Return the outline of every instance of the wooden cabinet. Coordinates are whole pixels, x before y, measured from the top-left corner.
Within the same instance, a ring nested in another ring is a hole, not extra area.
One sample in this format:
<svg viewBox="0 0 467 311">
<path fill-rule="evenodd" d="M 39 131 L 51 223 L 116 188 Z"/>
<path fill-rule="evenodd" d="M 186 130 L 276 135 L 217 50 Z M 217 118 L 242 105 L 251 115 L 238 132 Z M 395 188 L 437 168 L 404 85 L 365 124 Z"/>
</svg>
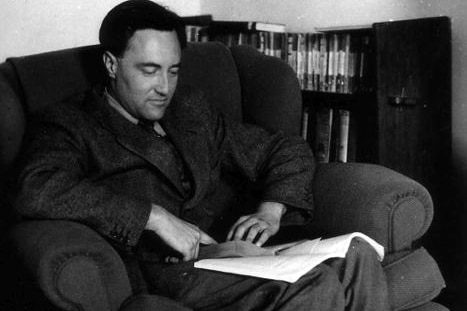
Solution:
<svg viewBox="0 0 467 311">
<path fill-rule="evenodd" d="M 451 154 L 451 54 L 450 21 L 446 16 L 422 19 L 376 23 L 370 29 L 361 30 L 370 33 L 372 49 L 370 62 L 372 85 L 368 90 L 351 94 L 342 94 L 311 91 L 303 91 L 304 106 L 313 107 L 319 105 L 347 109 L 351 111 L 351 136 L 355 137 L 348 142 L 355 151 L 348 161 L 377 163 L 391 168 L 419 181 L 436 194 L 447 170 Z"/>
</svg>

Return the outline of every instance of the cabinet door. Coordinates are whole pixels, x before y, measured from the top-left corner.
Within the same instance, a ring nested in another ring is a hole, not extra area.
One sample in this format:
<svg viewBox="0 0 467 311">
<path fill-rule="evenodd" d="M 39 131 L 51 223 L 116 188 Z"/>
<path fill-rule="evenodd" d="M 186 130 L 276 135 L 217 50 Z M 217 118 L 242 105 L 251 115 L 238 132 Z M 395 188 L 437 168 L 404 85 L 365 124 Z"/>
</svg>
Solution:
<svg viewBox="0 0 467 311">
<path fill-rule="evenodd" d="M 449 161 L 450 151 L 451 69 L 450 20 L 446 17 L 436 17 L 423 19 L 381 23 L 374 24 L 376 43 L 376 57 L 378 129 L 378 162 L 407 175 L 420 182 L 433 191 L 443 167 Z"/>
</svg>

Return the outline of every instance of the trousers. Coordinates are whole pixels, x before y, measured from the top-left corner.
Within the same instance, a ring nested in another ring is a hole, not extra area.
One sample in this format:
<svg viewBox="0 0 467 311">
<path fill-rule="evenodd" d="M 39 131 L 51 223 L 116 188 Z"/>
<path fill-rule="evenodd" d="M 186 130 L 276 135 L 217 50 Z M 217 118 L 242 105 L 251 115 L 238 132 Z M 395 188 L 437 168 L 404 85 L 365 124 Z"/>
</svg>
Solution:
<svg viewBox="0 0 467 311">
<path fill-rule="evenodd" d="M 362 240 L 355 238 L 352 242 L 345 258 L 337 258 L 329 259 L 311 270 L 294 283 L 231 274 L 194 268 L 193 262 L 186 262 L 175 264 L 166 264 L 150 262 L 143 262 L 141 267 L 150 293 L 170 298 L 193 310 L 240 311 L 244 310 L 319 311 L 333 310 L 366 311 L 364 310 L 382 311 L 389 310 L 387 287 L 384 272 L 373 248 Z"/>
</svg>

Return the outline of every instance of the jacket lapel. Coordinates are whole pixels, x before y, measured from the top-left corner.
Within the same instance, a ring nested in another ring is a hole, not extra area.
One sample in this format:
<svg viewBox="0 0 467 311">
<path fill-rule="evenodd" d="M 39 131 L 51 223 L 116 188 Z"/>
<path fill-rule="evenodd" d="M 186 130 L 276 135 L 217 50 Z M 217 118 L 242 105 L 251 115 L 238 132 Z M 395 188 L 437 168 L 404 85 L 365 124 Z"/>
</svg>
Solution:
<svg viewBox="0 0 467 311">
<path fill-rule="evenodd" d="M 175 99 L 170 108 L 163 121 L 163 126 L 166 131 L 185 162 L 193 178 L 193 187 L 194 195 L 185 203 L 184 208 L 188 209 L 197 205 L 204 196 L 210 183 L 210 176 L 211 168 L 209 164 L 209 151 L 207 145 L 207 139 L 203 130 L 204 127 L 201 120 L 197 119 L 196 114 L 191 111 L 180 102 Z"/>
<path fill-rule="evenodd" d="M 177 171 L 173 170 L 166 158 L 166 154 L 161 151 L 163 142 L 133 123 L 126 119 L 110 106 L 103 97 L 98 92 L 94 91 L 92 95 L 92 99 L 88 101 L 92 105 L 93 113 L 101 124 L 115 135 L 117 141 L 121 146 L 144 159 L 160 171 L 173 185 L 183 195 L 183 189 L 180 181 L 180 177 Z"/>
</svg>

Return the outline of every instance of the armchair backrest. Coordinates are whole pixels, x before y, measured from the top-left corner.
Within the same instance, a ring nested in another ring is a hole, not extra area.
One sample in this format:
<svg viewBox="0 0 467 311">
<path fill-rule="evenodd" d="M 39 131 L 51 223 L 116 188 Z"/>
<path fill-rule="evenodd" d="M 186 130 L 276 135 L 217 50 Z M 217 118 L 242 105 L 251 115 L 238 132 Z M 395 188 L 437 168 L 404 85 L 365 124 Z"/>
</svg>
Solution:
<svg viewBox="0 0 467 311">
<path fill-rule="evenodd" d="M 227 47 L 217 42 L 190 43 L 184 53 L 179 81 L 180 85 L 187 84 L 203 90 L 210 101 L 215 104 L 220 111 L 234 119 L 257 124 L 271 130 L 282 130 L 289 134 L 298 135 L 300 130 L 301 106 L 301 92 L 294 72 L 285 62 L 273 57 L 263 55 L 253 48 L 246 46 Z M 0 187 L 3 182 L 20 149 L 22 139 L 29 115 L 46 107 L 87 89 L 93 84 L 104 81 L 105 75 L 100 47 L 96 45 L 69 49 L 9 59 L 0 65 Z"/>
</svg>

